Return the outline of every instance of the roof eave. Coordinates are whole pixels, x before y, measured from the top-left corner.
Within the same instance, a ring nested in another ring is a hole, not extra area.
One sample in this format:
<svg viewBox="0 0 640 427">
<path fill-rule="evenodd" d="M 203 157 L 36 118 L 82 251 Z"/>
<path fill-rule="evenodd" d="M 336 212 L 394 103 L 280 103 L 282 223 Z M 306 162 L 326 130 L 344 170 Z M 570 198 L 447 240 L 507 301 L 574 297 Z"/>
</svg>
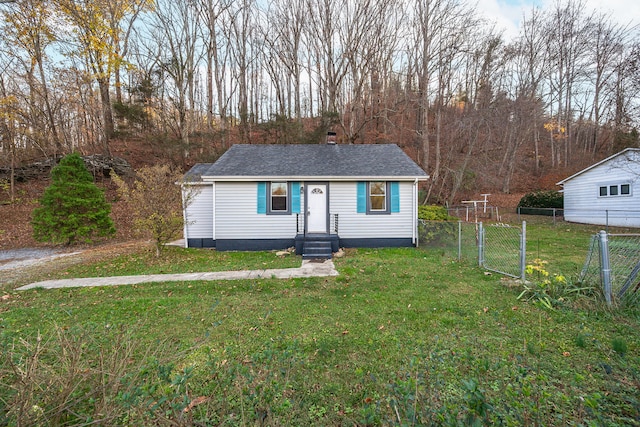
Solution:
<svg viewBox="0 0 640 427">
<path fill-rule="evenodd" d="M 556 185 L 562 186 L 568 181 L 590 170 L 599 166 L 616 157 L 621 155 L 626 152 L 633 151 L 640 151 L 640 149 L 631 147 L 625 149 L 606 158 L 570 176 L 556 183 Z"/>
<path fill-rule="evenodd" d="M 405 176 L 201 176 L 202 182 L 214 182 L 218 181 L 235 182 L 245 182 L 268 181 L 280 180 L 289 181 L 377 181 L 425 181 L 429 179 L 429 175 L 409 175 Z"/>
</svg>

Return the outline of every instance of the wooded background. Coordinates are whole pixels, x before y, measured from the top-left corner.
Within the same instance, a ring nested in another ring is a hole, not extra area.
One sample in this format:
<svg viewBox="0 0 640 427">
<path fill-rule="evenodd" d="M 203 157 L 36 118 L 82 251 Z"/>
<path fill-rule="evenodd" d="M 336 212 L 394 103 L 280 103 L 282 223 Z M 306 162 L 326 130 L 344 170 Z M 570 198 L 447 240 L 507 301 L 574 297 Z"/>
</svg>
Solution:
<svg viewBox="0 0 640 427">
<path fill-rule="evenodd" d="M 155 152 L 147 161 L 170 159 L 186 168 L 197 161 L 213 161 L 233 143 L 320 143 L 327 130 L 337 131 L 340 143 L 397 143 L 432 176 L 424 190 L 429 202 L 452 203 L 469 194 L 481 192 L 510 192 L 549 187 L 568 175 L 627 146 L 639 146 L 637 126 L 640 120 L 640 41 L 638 23 L 621 23 L 598 11 L 588 10 L 580 0 L 558 0 L 551 8 L 528 11 L 516 37 L 507 39 L 493 24 L 481 19 L 469 2 L 449 0 L 1 0 L 2 36 L 0 43 L 0 164 L 13 166 L 78 150 L 81 154 L 130 155 L 142 146 Z"/>
</svg>

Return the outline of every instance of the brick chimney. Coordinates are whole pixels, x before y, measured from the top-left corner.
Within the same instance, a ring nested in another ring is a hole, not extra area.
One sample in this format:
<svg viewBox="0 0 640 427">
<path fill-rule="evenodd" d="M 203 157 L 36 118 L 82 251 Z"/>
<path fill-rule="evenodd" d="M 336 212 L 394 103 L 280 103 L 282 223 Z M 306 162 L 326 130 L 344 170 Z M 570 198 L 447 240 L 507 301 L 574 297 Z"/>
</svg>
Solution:
<svg viewBox="0 0 640 427">
<path fill-rule="evenodd" d="M 335 145 L 337 141 L 337 139 L 336 132 L 330 131 L 327 132 L 326 143 L 328 145 Z"/>
</svg>

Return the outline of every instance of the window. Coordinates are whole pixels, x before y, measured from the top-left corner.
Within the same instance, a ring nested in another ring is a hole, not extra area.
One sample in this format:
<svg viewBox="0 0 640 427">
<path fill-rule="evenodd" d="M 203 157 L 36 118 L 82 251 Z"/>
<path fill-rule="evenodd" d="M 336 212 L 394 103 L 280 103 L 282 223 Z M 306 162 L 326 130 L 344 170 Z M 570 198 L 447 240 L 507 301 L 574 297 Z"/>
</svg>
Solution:
<svg viewBox="0 0 640 427">
<path fill-rule="evenodd" d="M 631 188 L 630 184 L 615 184 L 613 185 L 604 185 L 599 187 L 599 196 L 602 197 L 630 196 L 631 194 Z"/>
<path fill-rule="evenodd" d="M 280 212 L 280 213 L 288 211 L 288 187 L 286 182 L 272 182 L 270 185 L 270 211 L 273 212 Z"/>
<path fill-rule="evenodd" d="M 300 214 L 300 199 L 301 187 L 300 182 L 257 182 L 257 214 L 279 215 Z"/>
<path fill-rule="evenodd" d="M 375 212 L 385 212 L 388 210 L 387 201 L 387 186 L 385 182 L 369 182 L 369 201 L 368 206 L 370 211 Z"/>
<path fill-rule="evenodd" d="M 377 181 L 369 182 L 357 182 L 357 213 L 372 214 L 388 214 L 400 212 L 400 205 L 399 182 Z"/>
</svg>

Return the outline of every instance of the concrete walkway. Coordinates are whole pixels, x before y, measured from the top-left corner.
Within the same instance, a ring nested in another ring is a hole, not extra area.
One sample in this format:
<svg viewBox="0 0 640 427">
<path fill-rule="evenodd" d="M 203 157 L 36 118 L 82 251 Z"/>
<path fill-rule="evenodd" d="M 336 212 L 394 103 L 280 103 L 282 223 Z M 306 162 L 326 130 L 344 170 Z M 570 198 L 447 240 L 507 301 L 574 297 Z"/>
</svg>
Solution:
<svg viewBox="0 0 640 427">
<path fill-rule="evenodd" d="M 339 274 L 331 260 L 319 261 L 303 260 L 301 267 L 297 268 L 256 270 L 230 271 L 175 274 L 163 274 L 85 278 L 50 280 L 32 283 L 15 289 L 18 290 L 26 290 L 40 288 L 46 289 L 76 287 L 125 285 L 169 281 L 200 281 L 233 280 L 270 278 L 288 279 L 293 278 L 336 276 Z"/>
</svg>

